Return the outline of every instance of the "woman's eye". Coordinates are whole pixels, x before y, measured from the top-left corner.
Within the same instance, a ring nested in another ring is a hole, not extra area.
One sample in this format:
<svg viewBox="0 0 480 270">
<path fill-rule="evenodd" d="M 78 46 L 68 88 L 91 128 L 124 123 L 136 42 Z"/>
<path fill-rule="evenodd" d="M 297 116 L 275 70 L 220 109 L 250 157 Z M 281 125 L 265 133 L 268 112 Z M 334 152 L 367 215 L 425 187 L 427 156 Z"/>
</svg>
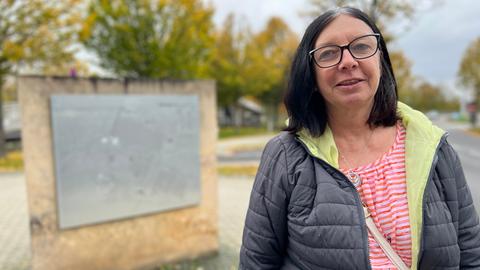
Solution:
<svg viewBox="0 0 480 270">
<path fill-rule="evenodd" d="M 319 55 L 318 59 L 322 61 L 327 60 L 329 60 L 336 57 L 337 55 L 337 50 L 332 50 L 334 49 L 330 50 L 321 51 Z"/>
<path fill-rule="evenodd" d="M 370 50 L 371 48 L 372 47 L 368 44 L 362 43 L 358 44 L 355 44 L 351 49 L 355 51 L 361 51 Z"/>
</svg>

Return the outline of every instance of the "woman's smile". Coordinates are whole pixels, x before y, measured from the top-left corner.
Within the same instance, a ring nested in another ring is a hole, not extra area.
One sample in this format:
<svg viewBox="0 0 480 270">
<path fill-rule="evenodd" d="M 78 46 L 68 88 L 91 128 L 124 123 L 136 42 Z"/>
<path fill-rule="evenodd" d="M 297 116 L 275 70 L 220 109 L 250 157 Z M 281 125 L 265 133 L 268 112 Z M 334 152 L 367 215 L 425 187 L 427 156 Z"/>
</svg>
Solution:
<svg viewBox="0 0 480 270">
<path fill-rule="evenodd" d="M 351 78 L 353 79 L 349 79 L 343 80 L 336 84 L 335 87 L 336 88 L 340 90 L 353 90 L 364 85 L 365 80 L 364 79 L 356 78 Z"/>
</svg>

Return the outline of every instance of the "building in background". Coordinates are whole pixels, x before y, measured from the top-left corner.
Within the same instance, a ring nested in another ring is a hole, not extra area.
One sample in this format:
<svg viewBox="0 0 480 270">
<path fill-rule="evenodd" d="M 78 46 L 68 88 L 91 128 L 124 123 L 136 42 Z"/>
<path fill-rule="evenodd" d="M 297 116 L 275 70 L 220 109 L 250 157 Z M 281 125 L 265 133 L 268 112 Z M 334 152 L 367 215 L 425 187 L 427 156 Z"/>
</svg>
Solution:
<svg viewBox="0 0 480 270">
<path fill-rule="evenodd" d="M 242 97 L 237 102 L 234 106 L 230 106 L 226 108 L 219 108 L 218 113 L 218 122 L 220 126 L 257 127 L 261 126 L 264 121 L 264 109 L 261 105 L 254 101 L 248 98 Z"/>
</svg>

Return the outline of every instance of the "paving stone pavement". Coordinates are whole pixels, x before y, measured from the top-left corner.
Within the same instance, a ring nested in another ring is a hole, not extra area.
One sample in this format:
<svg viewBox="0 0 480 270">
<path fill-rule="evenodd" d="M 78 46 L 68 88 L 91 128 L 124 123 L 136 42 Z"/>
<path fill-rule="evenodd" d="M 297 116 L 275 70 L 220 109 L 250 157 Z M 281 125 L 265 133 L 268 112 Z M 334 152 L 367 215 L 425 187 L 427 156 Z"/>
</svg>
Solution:
<svg viewBox="0 0 480 270">
<path fill-rule="evenodd" d="M 198 262 L 199 269 L 207 270 L 232 270 L 238 268 L 239 256 L 244 223 L 251 190 L 253 185 L 253 179 L 245 177 L 219 177 L 219 253 L 217 256 L 204 260 Z"/>
<path fill-rule="evenodd" d="M 23 173 L 2 173 L 0 176 L 0 269 L 5 270 L 18 270 L 29 269 L 30 261 L 30 243 L 28 221 L 27 202 L 24 177 Z"/>
<path fill-rule="evenodd" d="M 220 176 L 218 193 L 219 203 L 219 241 L 220 247 L 218 255 L 204 259 L 174 267 L 174 269 L 202 270 L 226 270 L 237 269 L 238 263 L 238 257 L 246 210 L 247 210 L 249 197 L 253 183 L 253 179 L 242 177 L 224 177 Z M 31 259 L 28 221 L 27 202 L 25 187 L 25 179 L 23 173 L 11 173 L 7 174 L 0 174 L 0 270 L 26 270 L 30 268 L 30 257 Z"/>
</svg>

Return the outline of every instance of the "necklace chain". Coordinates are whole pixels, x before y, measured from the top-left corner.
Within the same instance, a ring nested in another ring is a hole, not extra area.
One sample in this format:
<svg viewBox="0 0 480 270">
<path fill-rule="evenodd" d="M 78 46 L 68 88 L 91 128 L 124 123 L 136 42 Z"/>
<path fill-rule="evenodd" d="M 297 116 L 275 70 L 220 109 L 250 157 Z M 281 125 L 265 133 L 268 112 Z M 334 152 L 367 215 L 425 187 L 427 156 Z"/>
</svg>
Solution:
<svg viewBox="0 0 480 270">
<path fill-rule="evenodd" d="M 353 166 L 351 164 L 337 147 L 339 155 L 345 162 L 348 167 L 349 170 L 352 170 L 353 168 Z M 367 148 L 370 142 L 374 132 L 375 132 L 375 128 L 374 130 L 372 130 L 368 138 L 366 143 L 362 149 L 362 152 L 364 152 Z"/>
<path fill-rule="evenodd" d="M 354 169 L 351 164 L 342 153 L 338 150 L 339 155 L 344 161 L 348 167 L 346 177 L 355 185 L 353 186 L 358 187 L 361 185 L 362 181 L 361 177 L 358 172 L 354 171 L 353 169 Z M 374 128 L 370 134 L 370 135 L 366 143 L 362 149 L 362 152 L 364 152 L 367 148 L 370 142 L 372 137 L 375 130 Z"/>
</svg>

